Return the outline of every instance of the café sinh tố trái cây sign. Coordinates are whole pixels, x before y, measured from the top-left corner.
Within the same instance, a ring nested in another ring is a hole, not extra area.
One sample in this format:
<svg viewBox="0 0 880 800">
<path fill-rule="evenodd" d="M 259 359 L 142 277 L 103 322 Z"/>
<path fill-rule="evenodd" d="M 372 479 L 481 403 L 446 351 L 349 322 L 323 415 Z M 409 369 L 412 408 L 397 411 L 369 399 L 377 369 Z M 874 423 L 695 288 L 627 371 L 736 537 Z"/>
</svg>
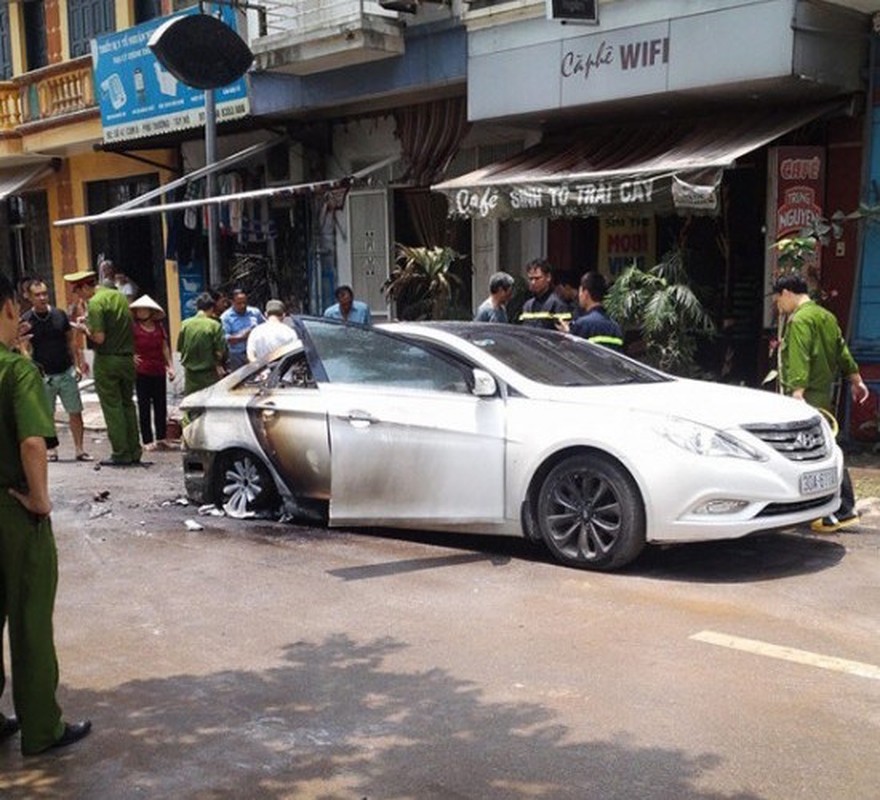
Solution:
<svg viewBox="0 0 880 800">
<path fill-rule="evenodd" d="M 512 218 L 534 216 L 561 217 L 584 217 L 608 214 L 642 215 L 646 213 L 702 212 L 711 214 L 717 212 L 717 189 L 721 179 L 721 170 L 703 170 L 692 176 L 681 174 L 611 176 L 583 181 L 503 183 L 458 188 L 442 189 L 449 201 L 449 214 L 456 217 L 475 218 Z"/>
</svg>

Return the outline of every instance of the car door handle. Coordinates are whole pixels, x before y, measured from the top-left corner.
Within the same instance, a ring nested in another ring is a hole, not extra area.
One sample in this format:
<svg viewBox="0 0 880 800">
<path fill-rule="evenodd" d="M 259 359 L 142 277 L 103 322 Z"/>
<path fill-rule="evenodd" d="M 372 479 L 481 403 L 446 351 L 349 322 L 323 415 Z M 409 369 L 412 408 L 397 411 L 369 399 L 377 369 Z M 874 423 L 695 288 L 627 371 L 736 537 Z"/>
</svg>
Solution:
<svg viewBox="0 0 880 800">
<path fill-rule="evenodd" d="M 378 420 L 367 412 L 360 410 L 351 410 L 348 414 L 348 419 L 352 426 L 356 428 L 367 428 Z"/>
</svg>

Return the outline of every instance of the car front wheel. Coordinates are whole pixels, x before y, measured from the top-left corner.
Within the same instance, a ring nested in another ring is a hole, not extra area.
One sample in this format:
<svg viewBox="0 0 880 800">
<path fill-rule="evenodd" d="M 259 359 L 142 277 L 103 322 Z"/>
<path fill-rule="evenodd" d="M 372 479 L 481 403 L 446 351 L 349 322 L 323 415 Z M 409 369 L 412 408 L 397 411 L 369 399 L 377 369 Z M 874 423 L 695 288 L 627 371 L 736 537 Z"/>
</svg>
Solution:
<svg viewBox="0 0 880 800">
<path fill-rule="evenodd" d="M 245 516 L 250 513 L 270 509 L 276 501 L 277 495 L 273 481 L 265 466 L 251 454 L 243 451 L 238 451 L 223 456 L 215 472 L 215 502 L 226 509 L 231 516 Z"/>
<path fill-rule="evenodd" d="M 598 453 L 570 456 L 552 468 L 540 488 L 536 504 L 536 517 L 543 540 L 556 558 L 567 565 L 588 569 L 609 570 L 621 567 L 637 557 L 645 545 L 645 516 L 640 494 L 632 478 L 624 468 L 608 456 Z"/>
</svg>

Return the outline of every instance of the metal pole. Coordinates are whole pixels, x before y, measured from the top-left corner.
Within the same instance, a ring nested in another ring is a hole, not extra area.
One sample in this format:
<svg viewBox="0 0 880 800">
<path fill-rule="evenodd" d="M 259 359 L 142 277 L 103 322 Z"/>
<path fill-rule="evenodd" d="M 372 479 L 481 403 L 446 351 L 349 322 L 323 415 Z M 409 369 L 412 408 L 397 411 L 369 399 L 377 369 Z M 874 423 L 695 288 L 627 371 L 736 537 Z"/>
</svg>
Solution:
<svg viewBox="0 0 880 800">
<path fill-rule="evenodd" d="M 220 264 L 218 220 L 216 205 L 208 203 L 207 209 L 208 241 L 208 283 L 211 288 L 217 288 L 222 282 Z M 216 148 L 217 143 L 215 95 L 214 90 L 205 90 L 205 149 L 206 167 L 213 164 L 217 161 Z M 206 198 L 216 197 L 216 176 L 214 172 L 210 172 L 207 176 L 206 191 Z"/>
</svg>

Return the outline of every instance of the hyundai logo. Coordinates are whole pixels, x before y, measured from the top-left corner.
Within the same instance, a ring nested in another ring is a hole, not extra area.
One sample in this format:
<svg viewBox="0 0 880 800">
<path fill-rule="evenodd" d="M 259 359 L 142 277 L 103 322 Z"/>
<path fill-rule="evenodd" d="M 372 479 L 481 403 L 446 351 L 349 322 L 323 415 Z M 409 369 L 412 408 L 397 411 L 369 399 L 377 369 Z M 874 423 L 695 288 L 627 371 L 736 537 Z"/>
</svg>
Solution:
<svg viewBox="0 0 880 800">
<path fill-rule="evenodd" d="M 802 431 L 797 434 L 793 444 L 798 448 L 804 450 L 811 450 L 817 447 L 821 447 L 823 443 L 823 439 L 822 435 L 807 431 Z"/>
</svg>

